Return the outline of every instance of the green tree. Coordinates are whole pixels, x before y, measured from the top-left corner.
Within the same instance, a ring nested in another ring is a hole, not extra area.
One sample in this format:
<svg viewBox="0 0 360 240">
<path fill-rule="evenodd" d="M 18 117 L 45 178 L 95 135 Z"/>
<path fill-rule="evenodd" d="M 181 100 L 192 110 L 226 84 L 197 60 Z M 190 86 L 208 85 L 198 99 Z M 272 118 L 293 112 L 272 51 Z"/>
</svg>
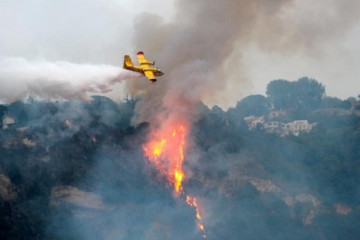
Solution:
<svg viewBox="0 0 360 240">
<path fill-rule="evenodd" d="M 350 101 L 346 100 L 344 100 L 343 102 L 342 100 L 341 107 L 342 108 L 347 110 L 351 109 L 352 105 Z"/>
<path fill-rule="evenodd" d="M 298 80 L 298 81 L 294 83 L 293 93 L 295 97 L 297 106 L 299 108 L 311 109 L 316 109 L 320 107 L 325 93 L 325 87 L 320 83 L 313 79 L 307 78 L 308 77 L 303 77 Z"/>
<path fill-rule="evenodd" d="M 5 114 L 8 108 L 6 106 L 0 105 L 0 118 L 2 118 Z"/>
<path fill-rule="evenodd" d="M 291 101 L 292 101 L 291 97 L 292 89 L 292 85 L 290 81 L 280 79 L 278 80 L 274 80 L 270 82 L 267 86 L 267 90 L 266 93 L 272 105 L 275 109 L 280 109 L 289 108 L 291 105 Z"/>
<path fill-rule="evenodd" d="M 322 106 L 325 108 L 340 108 L 342 103 L 342 100 L 338 98 L 334 97 L 325 97 L 322 102 Z"/>
<path fill-rule="evenodd" d="M 268 100 L 265 96 L 261 95 L 251 95 L 247 97 L 246 97 L 239 102 L 238 102 L 236 106 L 236 110 L 240 113 L 241 116 L 246 116 L 253 115 L 258 116 L 265 115 L 268 113 L 269 109 L 269 104 Z"/>
<path fill-rule="evenodd" d="M 285 80 L 275 80 L 271 82 L 267 85 L 267 89 L 266 93 L 274 109 L 280 109 L 293 108 L 301 112 L 305 112 L 310 111 L 316 109 L 320 107 L 325 93 L 325 87 L 320 83 L 313 79 L 306 77 L 302 77 L 298 81 L 292 82 Z"/>
</svg>

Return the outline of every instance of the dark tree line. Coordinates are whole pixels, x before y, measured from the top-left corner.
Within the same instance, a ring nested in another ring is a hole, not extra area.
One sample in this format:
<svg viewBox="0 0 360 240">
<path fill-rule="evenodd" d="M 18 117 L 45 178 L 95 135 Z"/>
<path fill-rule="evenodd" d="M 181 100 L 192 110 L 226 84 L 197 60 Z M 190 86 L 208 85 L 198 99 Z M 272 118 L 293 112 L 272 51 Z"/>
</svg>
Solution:
<svg viewBox="0 0 360 240">
<path fill-rule="evenodd" d="M 266 96 L 260 95 L 251 95 L 242 99 L 242 100 L 238 102 L 236 106 L 229 111 L 230 115 L 241 118 L 252 115 L 256 116 L 267 115 L 269 111 L 284 110 L 291 110 L 293 118 L 302 119 L 308 118 L 311 112 L 318 109 L 335 108 L 349 110 L 352 106 L 352 102 L 356 102 L 356 98 L 351 98 L 344 100 L 338 99 L 340 98 L 326 96 L 325 87 L 320 83 L 314 79 L 304 77 L 292 82 L 290 81 L 281 79 L 272 81 L 267 85 Z M 360 107 L 356 105 L 355 110 L 360 109 Z"/>
</svg>

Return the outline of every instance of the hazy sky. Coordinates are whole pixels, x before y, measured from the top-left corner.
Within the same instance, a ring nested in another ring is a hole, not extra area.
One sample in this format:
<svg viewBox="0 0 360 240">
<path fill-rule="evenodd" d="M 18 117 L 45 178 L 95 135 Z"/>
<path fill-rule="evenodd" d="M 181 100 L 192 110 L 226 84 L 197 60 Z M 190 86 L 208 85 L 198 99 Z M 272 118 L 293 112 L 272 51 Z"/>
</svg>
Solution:
<svg viewBox="0 0 360 240">
<path fill-rule="evenodd" d="M 281 25 L 281 34 L 279 39 L 275 38 L 278 32 L 267 32 L 258 23 L 251 33 L 257 40 L 252 43 L 251 39 L 245 46 L 240 46 L 245 41 L 239 41 L 239 49 L 234 51 L 227 62 L 233 72 L 232 76 L 236 76 L 238 68 L 239 77 L 246 79 L 244 86 L 227 86 L 223 93 L 233 97 L 225 102 L 218 102 L 223 106 L 233 105 L 237 100 L 247 95 L 256 93 L 265 94 L 266 84 L 273 79 L 280 79 L 296 80 L 303 76 L 308 76 L 316 79 L 325 85 L 328 95 L 343 98 L 360 94 L 360 50 L 359 46 L 360 34 L 360 0 L 349 0 L 345 2 L 340 0 L 296 0 L 281 12 L 281 18 L 285 24 Z M 60 1 L 38 0 L 0 0 L 0 56 L 15 57 L 22 57 L 29 61 L 40 59 L 52 61 L 65 61 L 81 63 L 122 65 L 123 55 L 127 53 L 135 55 L 136 51 L 132 42 L 134 25 L 139 15 L 145 12 L 153 13 L 162 17 L 164 22 L 170 23 L 177 11 L 176 7 L 181 7 L 181 1 L 174 5 L 174 1 L 146 0 L 133 1 L 129 0 L 64 0 Z M 113 96 L 123 96 L 120 84 Z"/>
</svg>

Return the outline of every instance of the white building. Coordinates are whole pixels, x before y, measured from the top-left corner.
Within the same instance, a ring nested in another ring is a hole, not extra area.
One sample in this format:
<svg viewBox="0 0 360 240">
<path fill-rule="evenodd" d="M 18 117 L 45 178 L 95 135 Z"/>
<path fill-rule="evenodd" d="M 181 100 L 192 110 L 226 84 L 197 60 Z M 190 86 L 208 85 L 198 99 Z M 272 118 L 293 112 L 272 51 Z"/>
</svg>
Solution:
<svg viewBox="0 0 360 240">
<path fill-rule="evenodd" d="M 265 123 L 265 118 L 264 116 L 256 117 L 252 115 L 251 116 L 245 117 L 244 120 L 245 122 L 248 126 L 249 130 L 255 130 L 258 125 L 263 126 Z"/>
<path fill-rule="evenodd" d="M 254 130 L 257 124 L 262 124 L 263 128 L 266 133 L 273 133 L 277 134 L 281 136 L 286 136 L 291 134 L 297 136 L 302 132 L 306 132 L 307 133 L 311 132 L 314 127 L 315 127 L 317 123 L 309 123 L 308 120 L 296 120 L 292 122 L 287 123 L 283 123 L 278 121 L 273 121 L 265 122 L 265 120 L 261 121 L 257 119 L 253 119 L 252 121 L 248 120 L 248 121 L 245 120 L 248 124 L 250 130 Z"/>
<path fill-rule="evenodd" d="M 282 133 L 284 136 L 287 135 L 292 134 L 296 136 L 297 136 L 301 133 L 299 132 L 305 132 L 309 133 L 317 123 L 309 123 L 308 120 L 295 120 L 295 121 L 284 124 Z"/>
<path fill-rule="evenodd" d="M 271 121 L 269 122 L 265 122 L 264 125 L 264 129 L 266 133 L 273 133 L 280 134 L 281 136 L 283 126 L 284 124 L 278 121 Z"/>
<path fill-rule="evenodd" d="M 5 129 L 6 129 L 15 124 L 15 118 L 11 117 L 12 116 L 5 115 L 2 120 L 2 128 Z"/>
</svg>

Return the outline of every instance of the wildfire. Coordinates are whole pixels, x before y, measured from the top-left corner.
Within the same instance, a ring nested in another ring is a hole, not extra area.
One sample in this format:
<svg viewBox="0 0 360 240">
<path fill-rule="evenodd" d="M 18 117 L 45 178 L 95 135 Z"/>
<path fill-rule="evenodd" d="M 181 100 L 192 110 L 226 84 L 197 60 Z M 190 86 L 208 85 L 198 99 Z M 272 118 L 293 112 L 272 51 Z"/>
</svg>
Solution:
<svg viewBox="0 0 360 240">
<path fill-rule="evenodd" d="M 71 121 L 69 120 L 65 120 L 65 124 L 67 127 L 71 127 L 72 125 Z"/>
<path fill-rule="evenodd" d="M 182 183 L 184 179 L 184 175 L 183 171 L 182 166 L 184 159 L 185 138 L 188 133 L 183 125 L 179 125 L 173 129 L 167 130 L 161 132 L 157 132 L 154 137 L 155 139 L 147 143 L 143 148 L 146 155 L 150 162 L 151 162 L 155 165 L 156 169 L 166 176 L 168 180 L 174 187 L 175 192 L 178 196 L 182 191 Z"/>
<path fill-rule="evenodd" d="M 185 178 L 182 166 L 184 161 L 184 151 L 186 148 L 186 139 L 188 132 L 188 127 L 184 124 L 176 124 L 175 126 L 156 131 L 152 133 L 152 139 L 142 147 L 149 161 L 153 163 L 157 170 L 164 175 L 173 186 L 177 197 L 184 193 L 182 184 Z M 190 206 L 195 209 L 197 222 L 198 227 L 202 233 L 203 238 L 206 238 L 205 229 L 199 207 L 196 198 L 186 195 L 186 203 Z"/>
<path fill-rule="evenodd" d="M 203 235 L 203 238 L 206 238 L 205 229 L 203 222 L 202 216 L 201 216 L 197 201 L 196 197 L 192 197 L 188 195 L 186 197 L 186 201 L 188 205 L 194 208 L 196 212 L 197 224 L 198 228 L 202 231 Z"/>
</svg>

